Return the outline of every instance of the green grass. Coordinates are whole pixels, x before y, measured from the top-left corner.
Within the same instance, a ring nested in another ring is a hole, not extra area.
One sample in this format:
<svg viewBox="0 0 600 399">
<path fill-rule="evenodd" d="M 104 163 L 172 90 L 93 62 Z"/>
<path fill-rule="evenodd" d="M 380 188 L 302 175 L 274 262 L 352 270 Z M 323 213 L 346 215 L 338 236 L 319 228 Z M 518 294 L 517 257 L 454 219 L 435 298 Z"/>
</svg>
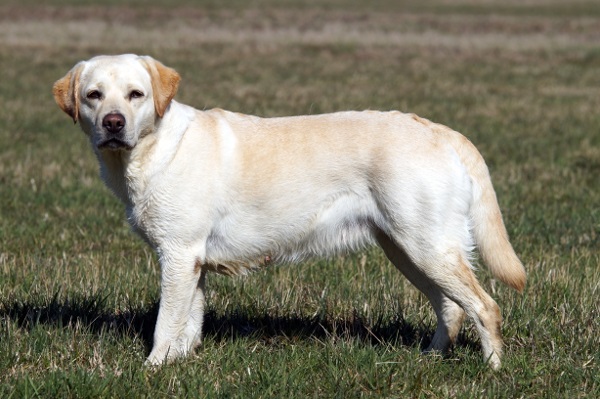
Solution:
<svg viewBox="0 0 600 399">
<path fill-rule="evenodd" d="M 599 350 L 600 212 L 600 73 L 600 23 L 597 3 L 577 0 L 571 8 L 550 0 L 530 2 L 426 2 L 341 2 L 261 1 L 250 7 L 236 0 L 230 9 L 218 2 L 178 2 L 173 10 L 160 0 L 147 7 L 95 7 L 57 0 L 42 7 L 7 1 L 0 11 L 0 397 L 410 397 L 423 398 L 476 397 L 571 398 L 600 396 Z M 446 357 L 420 356 L 435 328 L 435 318 L 427 301 L 374 249 L 343 257 L 269 269 L 242 279 L 210 275 L 204 343 L 193 356 L 155 371 L 141 366 L 150 349 L 159 296 L 159 269 L 153 253 L 129 231 L 120 205 L 98 179 L 96 162 L 83 135 L 53 102 L 50 85 L 78 61 L 100 53 L 149 53 L 180 72 L 183 80 L 177 99 L 201 108 L 218 107 L 266 116 L 327 112 L 350 109 L 400 109 L 452 126 L 472 139 L 487 160 L 512 241 L 529 274 L 528 284 L 522 297 L 492 280 L 484 267 L 477 274 L 503 310 L 506 351 L 502 370 L 493 373 L 483 364 L 477 335 L 468 321 L 454 350 Z"/>
</svg>

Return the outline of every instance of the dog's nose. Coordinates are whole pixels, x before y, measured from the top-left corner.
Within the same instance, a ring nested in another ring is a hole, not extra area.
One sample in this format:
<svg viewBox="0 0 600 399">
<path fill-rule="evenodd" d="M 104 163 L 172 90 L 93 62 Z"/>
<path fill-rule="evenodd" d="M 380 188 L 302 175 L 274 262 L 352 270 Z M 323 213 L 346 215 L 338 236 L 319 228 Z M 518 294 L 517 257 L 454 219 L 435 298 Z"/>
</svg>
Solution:
<svg viewBox="0 0 600 399">
<path fill-rule="evenodd" d="M 109 133 L 116 134 L 122 130 L 126 123 L 125 117 L 119 113 L 112 113 L 108 114 L 103 118 L 102 125 Z"/>
</svg>

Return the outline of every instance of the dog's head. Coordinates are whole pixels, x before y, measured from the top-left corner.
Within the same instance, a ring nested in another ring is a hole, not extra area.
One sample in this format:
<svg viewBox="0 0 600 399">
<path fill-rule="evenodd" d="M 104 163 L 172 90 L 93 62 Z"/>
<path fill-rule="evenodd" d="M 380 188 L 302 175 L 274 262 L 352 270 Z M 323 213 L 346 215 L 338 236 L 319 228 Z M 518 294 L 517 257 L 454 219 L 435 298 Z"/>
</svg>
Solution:
<svg viewBox="0 0 600 399">
<path fill-rule="evenodd" d="M 97 150 L 131 150 L 138 143 L 139 139 L 154 131 L 156 123 L 165 113 L 178 88 L 180 77 L 178 73 L 150 57 L 129 54 L 117 56 L 100 56 L 79 63 L 61 79 L 54 84 L 53 93 L 57 103 L 63 111 L 73 118 L 74 122 L 79 122 Z"/>
</svg>

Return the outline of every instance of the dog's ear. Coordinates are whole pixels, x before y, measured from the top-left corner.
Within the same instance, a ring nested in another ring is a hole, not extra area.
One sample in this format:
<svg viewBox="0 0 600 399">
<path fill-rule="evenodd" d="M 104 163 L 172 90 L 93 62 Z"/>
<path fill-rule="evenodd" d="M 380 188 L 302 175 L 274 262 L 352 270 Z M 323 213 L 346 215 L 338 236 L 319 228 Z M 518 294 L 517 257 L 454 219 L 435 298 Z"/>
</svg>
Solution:
<svg viewBox="0 0 600 399">
<path fill-rule="evenodd" d="M 78 119 L 79 111 L 79 99 L 78 97 L 80 76 L 85 62 L 80 62 L 67 73 L 64 77 L 57 81 L 55 83 L 53 87 L 53 94 L 56 102 L 63 111 L 72 117 L 73 121 L 76 123 Z"/>
<path fill-rule="evenodd" d="M 151 77 L 151 81 L 155 108 L 157 115 L 162 118 L 168 106 L 178 90 L 180 79 L 180 75 L 173 69 L 165 66 L 151 57 L 142 55 L 141 60 Z"/>
</svg>

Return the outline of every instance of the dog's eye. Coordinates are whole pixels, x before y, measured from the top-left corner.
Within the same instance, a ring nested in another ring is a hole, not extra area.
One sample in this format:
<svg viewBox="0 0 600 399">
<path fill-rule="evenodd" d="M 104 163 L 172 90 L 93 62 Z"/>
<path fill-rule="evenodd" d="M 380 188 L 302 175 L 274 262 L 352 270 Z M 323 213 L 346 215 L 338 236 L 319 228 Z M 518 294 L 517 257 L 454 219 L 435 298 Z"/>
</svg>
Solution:
<svg viewBox="0 0 600 399">
<path fill-rule="evenodd" d="M 129 96 L 131 100 L 132 99 L 142 98 L 144 95 L 141 91 L 137 90 L 132 90 L 134 91 L 131 91 Z"/>
<path fill-rule="evenodd" d="M 91 100 L 98 99 L 100 99 L 102 95 L 98 90 L 93 90 L 89 92 L 88 92 L 86 97 Z"/>
</svg>

